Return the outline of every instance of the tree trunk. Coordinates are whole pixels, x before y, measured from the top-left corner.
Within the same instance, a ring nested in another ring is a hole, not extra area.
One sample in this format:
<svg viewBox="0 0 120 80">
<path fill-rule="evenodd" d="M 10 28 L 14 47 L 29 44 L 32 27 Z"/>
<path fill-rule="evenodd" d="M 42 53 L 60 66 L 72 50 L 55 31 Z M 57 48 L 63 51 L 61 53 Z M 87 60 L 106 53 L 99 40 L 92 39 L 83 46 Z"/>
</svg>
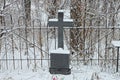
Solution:
<svg viewBox="0 0 120 80">
<path fill-rule="evenodd" d="M 30 29 L 29 31 L 27 27 L 29 27 L 31 24 L 31 0 L 24 0 L 24 4 L 25 12 L 25 20 L 26 18 L 25 27 L 26 25 L 25 29 L 25 33 L 26 41 L 28 40 L 29 34 L 27 33 L 30 33 Z M 28 43 L 29 42 L 24 43 L 26 44 L 26 50 L 25 54 L 27 55 L 27 65 L 29 69 L 30 64 L 29 57 L 28 46 L 29 48 Z"/>
<path fill-rule="evenodd" d="M 25 25 L 30 26 L 31 24 L 31 0 L 24 0 L 25 13 L 26 21 L 27 24 Z"/>
</svg>

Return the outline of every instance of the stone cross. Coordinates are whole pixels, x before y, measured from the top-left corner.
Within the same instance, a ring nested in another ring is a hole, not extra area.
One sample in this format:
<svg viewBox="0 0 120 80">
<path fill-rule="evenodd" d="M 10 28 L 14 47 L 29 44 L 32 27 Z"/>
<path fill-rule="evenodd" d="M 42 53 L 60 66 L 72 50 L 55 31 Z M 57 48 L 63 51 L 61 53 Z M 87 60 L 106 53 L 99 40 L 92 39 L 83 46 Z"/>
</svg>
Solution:
<svg viewBox="0 0 120 80">
<path fill-rule="evenodd" d="M 58 48 L 64 48 L 64 44 L 63 35 L 63 29 L 64 31 L 63 27 L 73 27 L 73 19 L 64 19 L 64 11 L 62 10 L 58 10 L 58 19 L 49 19 L 48 26 L 51 27 L 58 27 Z"/>
</svg>

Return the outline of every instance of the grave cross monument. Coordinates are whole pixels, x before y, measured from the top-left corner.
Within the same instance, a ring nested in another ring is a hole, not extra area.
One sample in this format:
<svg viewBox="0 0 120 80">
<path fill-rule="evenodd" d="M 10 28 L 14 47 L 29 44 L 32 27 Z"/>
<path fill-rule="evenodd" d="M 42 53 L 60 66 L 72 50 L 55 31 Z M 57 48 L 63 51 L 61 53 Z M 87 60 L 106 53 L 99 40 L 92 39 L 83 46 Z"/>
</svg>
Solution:
<svg viewBox="0 0 120 80">
<path fill-rule="evenodd" d="M 63 34 L 64 28 L 62 27 L 73 27 L 73 20 L 71 19 L 64 19 L 64 14 L 63 10 L 59 10 L 58 13 L 58 19 L 49 19 L 48 26 L 51 27 L 58 27 L 58 49 L 50 52 L 50 63 L 51 61 L 50 65 L 50 69 L 49 70 L 51 74 L 70 74 L 71 73 L 71 69 L 69 69 L 69 61 L 70 51 L 68 50 L 64 50 L 64 45 Z"/>
<path fill-rule="evenodd" d="M 58 27 L 58 48 L 64 48 L 64 44 L 63 35 L 63 29 L 64 31 L 63 27 L 73 27 L 73 19 L 64 19 L 64 11 L 62 10 L 58 10 L 58 19 L 49 19 L 48 26 L 50 27 L 54 27 L 52 26 L 57 27 Z"/>
</svg>

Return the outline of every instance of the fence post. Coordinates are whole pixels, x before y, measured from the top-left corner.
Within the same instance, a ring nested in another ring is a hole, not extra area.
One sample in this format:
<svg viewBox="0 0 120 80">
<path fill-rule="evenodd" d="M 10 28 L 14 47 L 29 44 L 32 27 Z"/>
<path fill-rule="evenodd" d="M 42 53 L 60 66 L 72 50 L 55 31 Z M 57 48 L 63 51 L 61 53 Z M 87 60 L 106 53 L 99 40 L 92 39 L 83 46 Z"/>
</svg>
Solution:
<svg viewBox="0 0 120 80">
<path fill-rule="evenodd" d="M 117 47 L 117 61 L 116 72 L 118 72 L 119 62 L 119 47 Z"/>
<path fill-rule="evenodd" d="M 21 32 L 22 34 L 20 27 L 21 26 L 23 26 L 25 23 L 25 17 L 24 16 L 20 16 L 18 20 L 19 30 L 19 36 L 21 36 Z M 21 37 L 19 37 L 19 42 L 20 52 L 20 56 L 21 68 L 22 70 L 22 62 L 23 64 L 22 59 L 22 48 L 21 50 L 22 46 L 21 47 L 22 43 L 21 45 L 22 42 Z M 21 18 L 23 20 L 23 24 L 21 25 L 20 26 L 20 22 Z"/>
</svg>

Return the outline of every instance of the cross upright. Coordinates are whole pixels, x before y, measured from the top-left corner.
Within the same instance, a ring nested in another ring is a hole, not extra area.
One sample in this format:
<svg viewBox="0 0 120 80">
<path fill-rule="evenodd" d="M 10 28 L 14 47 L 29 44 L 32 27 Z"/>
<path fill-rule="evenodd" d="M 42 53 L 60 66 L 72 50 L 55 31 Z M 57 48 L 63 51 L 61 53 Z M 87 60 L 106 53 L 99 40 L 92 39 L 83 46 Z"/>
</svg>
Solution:
<svg viewBox="0 0 120 80">
<path fill-rule="evenodd" d="M 73 19 L 64 19 L 64 11 L 62 10 L 58 10 L 58 19 L 49 19 L 48 26 L 51 27 L 58 27 L 58 48 L 64 48 L 64 44 L 63 35 L 63 29 L 64 31 L 63 27 L 73 27 Z"/>
</svg>

